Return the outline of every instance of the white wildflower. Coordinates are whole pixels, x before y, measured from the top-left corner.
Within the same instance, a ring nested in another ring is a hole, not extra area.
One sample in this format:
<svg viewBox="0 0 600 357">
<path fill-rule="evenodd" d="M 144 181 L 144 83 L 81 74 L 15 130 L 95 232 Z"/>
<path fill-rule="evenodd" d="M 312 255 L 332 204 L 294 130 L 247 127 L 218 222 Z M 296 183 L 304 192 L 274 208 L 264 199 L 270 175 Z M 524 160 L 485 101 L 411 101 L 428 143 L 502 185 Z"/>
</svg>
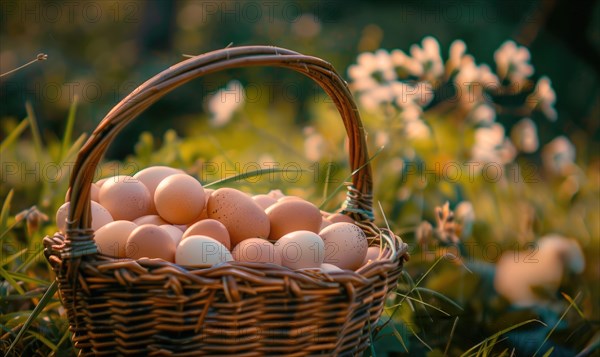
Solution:
<svg viewBox="0 0 600 357">
<path fill-rule="evenodd" d="M 471 234 L 473 225 L 475 221 L 475 211 L 473 206 L 471 202 L 467 201 L 461 201 L 456 207 L 454 211 L 454 217 L 457 224 L 459 228 L 460 237 L 463 239 L 467 237 Z"/>
<path fill-rule="evenodd" d="M 574 145 L 564 136 L 559 136 L 543 147 L 542 156 L 542 160 L 545 168 L 551 172 L 558 174 L 563 174 L 567 173 L 567 169 L 574 164 L 576 153 Z"/>
<path fill-rule="evenodd" d="M 485 163 L 494 163 L 505 164 L 509 163 L 513 160 L 516 153 L 514 148 L 510 142 L 505 136 L 504 128 L 501 124 L 495 123 L 489 127 L 484 127 L 478 128 L 475 132 L 475 143 L 472 149 L 472 160 Z"/>
<path fill-rule="evenodd" d="M 526 47 L 517 45 L 514 41 L 508 40 L 494 53 L 494 60 L 495 60 L 499 77 L 503 79 L 507 78 L 512 83 L 523 84 L 525 80 L 534 73 L 533 66 L 529 63 L 530 57 L 530 52 Z"/>
<path fill-rule="evenodd" d="M 228 123 L 231 119 L 236 110 L 237 110 L 243 105 L 245 96 L 244 88 L 239 81 L 234 80 L 227 83 L 226 87 L 217 91 L 208 101 L 208 109 L 211 114 L 211 121 L 212 125 L 219 127 Z"/>
<path fill-rule="evenodd" d="M 375 142 L 378 148 L 379 147 L 384 147 L 388 145 L 390 141 L 390 137 L 388 132 L 386 131 L 381 130 L 376 132 L 375 137 Z"/>
<path fill-rule="evenodd" d="M 514 125 L 511 131 L 511 138 L 514 144 L 519 151 L 526 153 L 533 153 L 538 149 L 539 145 L 537 132 L 537 128 L 534 122 L 529 118 L 524 118 Z"/>
<path fill-rule="evenodd" d="M 466 108 L 470 108 L 484 101 L 484 91 L 489 90 L 494 90 L 500 86 L 499 80 L 491 71 L 487 65 L 483 65 L 477 66 L 470 56 L 464 56 L 457 74 L 454 79 L 454 82 L 458 92 L 459 102 Z"/>
<path fill-rule="evenodd" d="M 418 61 L 404 53 L 402 50 L 396 49 L 391 52 L 391 56 L 392 62 L 394 66 L 410 76 L 419 77 L 423 75 L 423 65 Z"/>
<path fill-rule="evenodd" d="M 307 159 L 315 162 L 321 159 L 325 144 L 324 138 L 312 127 L 306 127 L 304 130 L 305 137 L 304 144 L 304 152 Z"/>
<path fill-rule="evenodd" d="M 431 36 L 427 36 L 422 41 L 422 48 L 415 44 L 411 46 L 410 51 L 413 58 L 422 64 L 424 70 L 423 77 L 430 81 L 435 82 L 444 74 L 444 68 L 440 52 L 439 42 Z"/>
<path fill-rule="evenodd" d="M 464 41 L 460 40 L 454 40 L 450 46 L 449 53 L 449 58 L 446 64 L 446 69 L 447 75 L 449 75 L 458 68 L 461 64 L 462 59 L 465 54 L 466 50 L 466 45 Z"/>
<path fill-rule="evenodd" d="M 402 82 L 395 82 L 390 85 L 390 88 L 394 97 L 395 95 L 395 103 L 401 108 L 415 104 L 421 107 L 428 105 L 433 100 L 433 88 L 428 82 L 419 82 L 413 85 Z"/>
<path fill-rule="evenodd" d="M 415 104 L 407 104 L 402 107 L 402 112 L 401 110 L 400 116 L 404 122 L 408 122 L 420 120 L 422 115 L 422 108 L 419 106 Z"/>
<path fill-rule="evenodd" d="M 490 105 L 486 104 L 480 104 L 472 110 L 470 116 L 471 120 L 475 123 L 485 123 L 490 124 L 494 122 L 496 118 L 496 113 L 494 109 Z"/>
<path fill-rule="evenodd" d="M 406 121 L 405 123 L 404 130 L 406 137 L 413 140 L 424 139 L 428 138 L 430 135 L 430 130 L 423 120 L 418 119 L 416 120 Z"/>
<path fill-rule="evenodd" d="M 544 76 L 538 80 L 533 93 L 530 94 L 527 99 L 527 102 L 533 104 L 534 107 L 542 111 L 547 118 L 552 121 L 556 120 L 558 115 L 554 107 L 556 100 L 556 95 L 551 85 L 551 81 L 548 77 Z"/>
</svg>

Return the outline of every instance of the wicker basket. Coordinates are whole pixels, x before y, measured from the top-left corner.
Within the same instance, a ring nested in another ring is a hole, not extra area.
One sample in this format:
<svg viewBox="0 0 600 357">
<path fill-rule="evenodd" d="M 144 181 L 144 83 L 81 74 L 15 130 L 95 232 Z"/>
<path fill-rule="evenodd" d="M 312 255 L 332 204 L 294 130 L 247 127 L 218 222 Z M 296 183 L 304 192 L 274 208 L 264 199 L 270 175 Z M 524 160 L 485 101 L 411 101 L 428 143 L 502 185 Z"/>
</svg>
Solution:
<svg viewBox="0 0 600 357">
<path fill-rule="evenodd" d="M 66 309 L 75 346 L 82 355 L 105 355 L 194 356 L 217 355 L 252 356 L 278 355 L 283 356 L 357 356 L 369 345 L 372 331 L 383 309 L 387 292 L 394 287 L 406 256 L 406 245 L 390 231 L 378 228 L 372 224 L 372 180 L 364 134 L 358 111 L 346 84 L 330 64 L 320 59 L 285 49 L 266 46 L 249 46 L 223 49 L 188 59 L 169 68 L 145 82 L 114 107 L 105 117 L 79 152 L 70 183 L 71 201 L 65 237 L 58 233 L 44 239 L 45 254 L 57 276 L 60 296 Z M 250 66 L 272 66 L 289 68 L 308 76 L 320 85 L 333 100 L 342 117 L 349 139 L 350 166 L 354 173 L 343 212 L 353 217 L 369 237 L 370 244 L 382 245 L 384 249 L 376 261 L 359 269 L 328 274 L 312 271 L 295 271 L 273 264 L 229 262 L 202 269 L 186 269 L 175 264 L 156 259 L 117 259 L 97 253 L 90 222 L 90 189 L 95 169 L 110 143 L 122 128 L 165 94 L 196 77 L 231 68 Z"/>
</svg>

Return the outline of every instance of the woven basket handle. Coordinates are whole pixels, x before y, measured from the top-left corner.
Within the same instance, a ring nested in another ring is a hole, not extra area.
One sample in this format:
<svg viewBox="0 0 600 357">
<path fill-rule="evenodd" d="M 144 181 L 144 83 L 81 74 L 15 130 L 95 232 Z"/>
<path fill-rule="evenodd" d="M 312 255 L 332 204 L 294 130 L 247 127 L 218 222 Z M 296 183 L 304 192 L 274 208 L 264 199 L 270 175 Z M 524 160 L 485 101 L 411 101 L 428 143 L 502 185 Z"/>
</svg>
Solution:
<svg viewBox="0 0 600 357">
<path fill-rule="evenodd" d="M 268 46 L 246 46 L 221 49 L 188 59 L 169 68 L 151 78 L 137 88 L 113 108 L 100 123 L 80 150 L 70 179 L 71 201 L 68 216 L 65 246 L 62 252 L 62 258 L 72 258 L 96 254 L 91 225 L 90 198 L 90 188 L 96 168 L 111 142 L 121 130 L 147 108 L 170 91 L 195 78 L 219 71 L 232 68 L 256 66 L 272 66 L 289 68 L 303 74 L 317 82 L 333 100 L 342 118 L 349 140 L 349 156 L 350 166 L 353 173 L 351 185 L 348 189 L 345 211 L 359 221 L 372 220 L 372 179 L 364 131 L 356 105 L 346 84 L 330 63 L 318 58 L 301 54 L 287 49 Z"/>
</svg>

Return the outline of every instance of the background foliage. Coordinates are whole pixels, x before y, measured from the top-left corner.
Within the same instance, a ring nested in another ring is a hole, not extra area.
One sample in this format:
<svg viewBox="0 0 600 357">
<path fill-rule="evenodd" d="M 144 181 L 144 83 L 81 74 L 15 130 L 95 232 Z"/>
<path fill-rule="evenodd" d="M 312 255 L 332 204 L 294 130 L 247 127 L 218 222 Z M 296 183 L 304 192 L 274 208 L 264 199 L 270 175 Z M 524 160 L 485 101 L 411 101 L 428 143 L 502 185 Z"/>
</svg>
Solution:
<svg viewBox="0 0 600 357">
<path fill-rule="evenodd" d="M 387 112 L 362 109 L 372 155 L 385 145 L 373 160 L 377 196 L 391 225 L 411 247 L 411 261 L 388 311 L 394 321 L 386 326 L 375 343 L 377 355 L 458 355 L 466 353 L 530 355 L 527 344 L 542 348 L 537 354 L 568 355 L 584 349 L 590 342 L 598 344 L 600 254 L 599 159 L 598 150 L 600 107 L 599 92 L 600 6 L 591 0 L 574 4 L 564 1 L 399 2 L 367 1 L 291 2 L 179 1 L 175 2 L 107 1 L 35 2 L 1 1 L 0 73 L 4 73 L 34 58 L 39 51 L 49 54 L 47 60 L 0 79 L 0 147 L 2 213 L 0 217 L 0 349 L 6 349 L 53 280 L 42 254 L 41 239 L 55 231 L 53 214 L 64 201 L 70 166 L 80 145 L 111 107 L 147 78 L 184 59 L 183 54 L 198 54 L 229 45 L 272 44 L 327 59 L 352 83 L 348 70 L 360 53 L 409 48 L 431 35 L 438 41 L 444 61 L 448 58 L 448 49 L 455 39 L 462 39 L 478 64 L 487 63 L 494 69 L 494 52 L 509 38 L 530 49 L 534 83 L 544 75 L 551 79 L 556 95 L 557 119 L 554 123 L 535 113 L 540 150 L 518 154 L 505 169 L 517 175 L 495 182 L 465 175 L 459 180 L 450 180 L 438 171 L 422 180 L 409 168 L 417 163 L 435 171 L 436 163 L 464 162 L 472 152 L 477 126 L 467 125 L 466 115 L 452 106 L 426 106 L 423 118 L 436 140 L 411 140 L 402 129 L 402 121 Z M 321 91 L 300 75 L 279 69 L 259 69 L 227 71 L 197 80 L 171 93 L 144 113 L 117 138 L 96 177 L 133 172 L 155 163 L 184 168 L 205 183 L 246 170 L 250 164 L 275 162 L 303 169 L 298 179 L 280 176 L 238 182 L 235 186 L 255 194 L 278 188 L 320 204 L 347 175 L 343 129 L 335 109 Z M 491 247 L 501 252 L 521 248 L 547 234 L 558 234 L 576 239 L 583 248 L 587 267 L 583 274 L 563 277 L 560 291 L 542 309 L 519 309 L 493 291 L 493 268 L 500 254 L 492 254 Z M 19 354 L 73 355 L 64 314 L 56 296 L 51 299 L 16 347 Z M 427 221 L 438 229 L 436 208 L 448 201 L 458 217 L 460 202 L 471 202 L 474 214 L 471 227 L 460 235 L 461 242 L 454 245 L 422 232 Z M 541 147 L 562 134 L 574 145 L 576 156 L 569 174 L 553 174 L 544 167 Z M 225 121 L 217 122 L 209 101 L 234 79 L 246 90 Z M 497 108 L 496 120 L 509 133 L 522 116 L 507 114 Z M 445 253 L 476 247 L 460 262 Z M 338 195 L 325 206 L 330 209 L 338 208 L 344 197 Z M 523 97 L 495 99 L 502 106 L 509 106 Z"/>
</svg>

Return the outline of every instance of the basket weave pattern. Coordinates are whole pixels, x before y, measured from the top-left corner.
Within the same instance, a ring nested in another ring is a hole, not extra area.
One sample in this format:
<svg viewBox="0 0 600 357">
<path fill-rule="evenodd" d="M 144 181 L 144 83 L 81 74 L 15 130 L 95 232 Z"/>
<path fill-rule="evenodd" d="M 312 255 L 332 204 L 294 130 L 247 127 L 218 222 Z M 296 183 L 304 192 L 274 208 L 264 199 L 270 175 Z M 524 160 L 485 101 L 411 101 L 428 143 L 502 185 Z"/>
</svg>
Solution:
<svg viewBox="0 0 600 357">
<path fill-rule="evenodd" d="M 165 70 L 141 85 L 112 109 L 98 126 L 80 151 L 70 180 L 71 200 L 65 237 L 59 233 L 44 239 L 45 254 L 57 276 L 60 295 L 67 312 L 74 343 L 82 355 L 210 356 L 214 355 L 257 356 L 275 355 L 288 356 L 358 356 L 368 345 L 376 323 L 383 309 L 386 294 L 396 283 L 406 256 L 406 245 L 390 231 L 377 228 L 372 222 L 372 182 L 364 132 L 356 105 L 345 83 L 330 64 L 320 59 L 281 48 L 262 46 L 249 46 L 223 49 L 191 58 Z M 294 271 L 276 264 L 231 262 L 207 268 L 186 268 L 157 259 L 116 259 L 98 253 L 93 240 L 89 194 L 94 172 L 107 147 L 123 127 L 168 92 L 195 78 L 225 69 L 251 66 L 273 66 L 289 68 L 308 76 L 320 85 L 333 100 L 341 116 L 349 138 L 349 160 L 353 175 L 343 212 L 354 218 L 367 234 L 370 245 L 382 245 L 382 251 L 378 259 L 355 272 L 347 271 L 329 274 L 315 271 Z"/>
</svg>

